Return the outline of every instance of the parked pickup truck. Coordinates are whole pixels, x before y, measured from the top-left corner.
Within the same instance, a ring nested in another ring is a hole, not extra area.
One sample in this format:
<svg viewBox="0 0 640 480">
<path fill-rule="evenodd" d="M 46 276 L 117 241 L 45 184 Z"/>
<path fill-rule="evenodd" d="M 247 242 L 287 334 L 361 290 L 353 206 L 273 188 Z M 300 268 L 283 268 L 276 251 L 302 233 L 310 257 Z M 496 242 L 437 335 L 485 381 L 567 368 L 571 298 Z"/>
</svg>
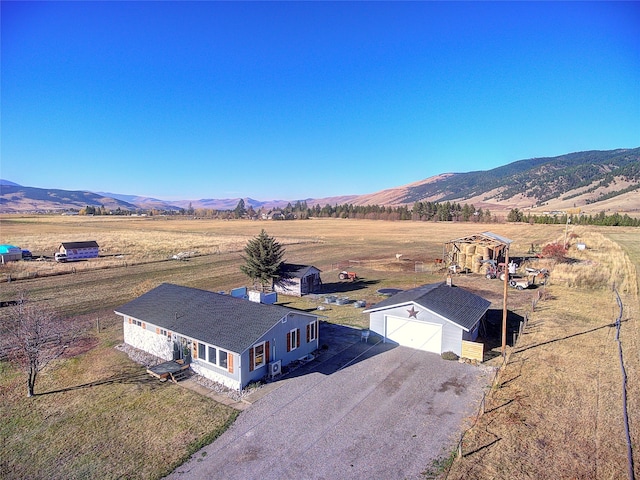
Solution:
<svg viewBox="0 0 640 480">
<path fill-rule="evenodd" d="M 67 261 L 67 257 L 66 253 L 63 253 L 57 252 L 54 254 L 54 258 L 56 262 L 58 262 L 63 263 Z"/>
</svg>

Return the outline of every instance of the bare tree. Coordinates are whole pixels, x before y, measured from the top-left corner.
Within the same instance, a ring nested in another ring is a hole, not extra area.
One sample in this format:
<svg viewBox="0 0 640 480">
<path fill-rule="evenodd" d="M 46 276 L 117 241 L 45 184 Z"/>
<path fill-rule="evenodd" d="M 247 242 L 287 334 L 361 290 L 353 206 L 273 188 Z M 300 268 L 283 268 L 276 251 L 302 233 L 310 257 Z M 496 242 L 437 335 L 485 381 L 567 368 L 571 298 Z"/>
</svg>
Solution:
<svg viewBox="0 0 640 480">
<path fill-rule="evenodd" d="M 30 398 L 35 395 L 35 385 L 38 374 L 54 360 L 62 355 L 74 337 L 72 329 L 65 327 L 64 323 L 51 309 L 30 303 L 25 294 L 21 293 L 19 298 L 4 322 L 6 327 L 5 346 L 8 356 L 22 367 L 27 376 L 27 394 Z"/>
</svg>

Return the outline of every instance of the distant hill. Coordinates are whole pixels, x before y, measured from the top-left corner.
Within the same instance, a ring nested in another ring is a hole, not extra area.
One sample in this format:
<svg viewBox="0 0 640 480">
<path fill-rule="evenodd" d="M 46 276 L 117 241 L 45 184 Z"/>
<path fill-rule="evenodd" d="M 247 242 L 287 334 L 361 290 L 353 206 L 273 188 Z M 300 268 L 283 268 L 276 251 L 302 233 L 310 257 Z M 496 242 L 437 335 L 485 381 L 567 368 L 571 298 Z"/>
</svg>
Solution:
<svg viewBox="0 0 640 480">
<path fill-rule="evenodd" d="M 605 151 L 593 151 L 573 153 L 556 157 L 538 158 L 519 161 L 490 170 L 465 173 L 447 173 L 410 184 L 359 197 L 353 203 L 357 205 L 378 204 L 383 205 L 411 205 L 417 201 L 443 202 L 447 201 L 472 204 L 478 208 L 491 208 L 497 210 L 516 208 L 526 208 L 536 210 L 579 208 L 597 211 L 603 210 L 640 211 L 640 148 Z"/>
<path fill-rule="evenodd" d="M 87 206 L 103 206 L 109 210 L 115 210 L 119 208 L 123 210 L 137 210 L 137 206 L 133 204 L 87 191 L 71 191 L 55 189 L 46 189 L 21 186 L 2 180 L 0 184 L 0 212 L 5 213 L 34 212 L 61 211 L 83 208 Z"/>
<path fill-rule="evenodd" d="M 303 199 L 308 206 L 344 204 L 362 205 L 411 206 L 417 201 L 469 203 L 478 208 L 500 211 L 518 208 L 535 211 L 562 210 L 578 207 L 586 211 L 640 212 L 640 148 L 577 152 L 559 156 L 521 160 L 491 170 L 462 173 L 445 173 L 406 185 L 364 195 L 351 195 Z M 143 209 L 177 210 L 192 207 L 219 210 L 233 210 L 241 198 L 167 201 L 133 195 L 43 189 L 21 186 L 6 180 L 0 180 L 0 212 L 53 211 L 103 205 L 108 209 L 136 210 Z M 285 207 L 288 203 L 294 204 L 299 199 L 261 201 L 244 197 L 245 206 L 256 209 Z"/>
<path fill-rule="evenodd" d="M 0 186 L 4 185 L 9 186 L 13 186 L 20 187 L 20 185 L 16 183 L 7 180 L 1 179 L 0 180 Z"/>
</svg>

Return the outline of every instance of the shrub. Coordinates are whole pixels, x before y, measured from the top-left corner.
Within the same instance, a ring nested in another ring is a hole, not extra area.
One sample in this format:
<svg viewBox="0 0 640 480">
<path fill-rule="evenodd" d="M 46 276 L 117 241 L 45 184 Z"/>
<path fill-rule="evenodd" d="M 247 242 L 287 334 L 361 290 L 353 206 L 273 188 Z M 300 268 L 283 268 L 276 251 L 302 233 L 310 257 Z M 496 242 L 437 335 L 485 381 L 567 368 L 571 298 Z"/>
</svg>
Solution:
<svg viewBox="0 0 640 480">
<path fill-rule="evenodd" d="M 550 258 L 556 261 L 561 263 L 566 261 L 566 256 L 567 250 L 563 245 L 556 243 L 548 244 L 543 248 L 542 253 L 543 258 Z"/>
<path fill-rule="evenodd" d="M 451 351 L 446 351 L 441 354 L 441 358 L 445 360 L 453 360 L 455 361 L 459 359 L 458 355 L 455 353 Z"/>
</svg>

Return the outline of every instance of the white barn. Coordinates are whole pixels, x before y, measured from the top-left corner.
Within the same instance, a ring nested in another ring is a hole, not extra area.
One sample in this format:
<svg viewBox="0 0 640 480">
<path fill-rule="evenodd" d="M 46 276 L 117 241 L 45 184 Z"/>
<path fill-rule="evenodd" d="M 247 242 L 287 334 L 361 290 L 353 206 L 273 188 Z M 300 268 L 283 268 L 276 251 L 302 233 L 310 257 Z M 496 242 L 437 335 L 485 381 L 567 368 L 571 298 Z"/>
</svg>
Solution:
<svg viewBox="0 0 640 480">
<path fill-rule="evenodd" d="M 57 252 L 60 253 L 66 254 L 66 260 L 68 261 L 81 260 L 91 258 L 97 258 L 99 255 L 99 244 L 95 241 L 82 241 L 78 242 L 64 242 L 60 244 Z"/>
</svg>

